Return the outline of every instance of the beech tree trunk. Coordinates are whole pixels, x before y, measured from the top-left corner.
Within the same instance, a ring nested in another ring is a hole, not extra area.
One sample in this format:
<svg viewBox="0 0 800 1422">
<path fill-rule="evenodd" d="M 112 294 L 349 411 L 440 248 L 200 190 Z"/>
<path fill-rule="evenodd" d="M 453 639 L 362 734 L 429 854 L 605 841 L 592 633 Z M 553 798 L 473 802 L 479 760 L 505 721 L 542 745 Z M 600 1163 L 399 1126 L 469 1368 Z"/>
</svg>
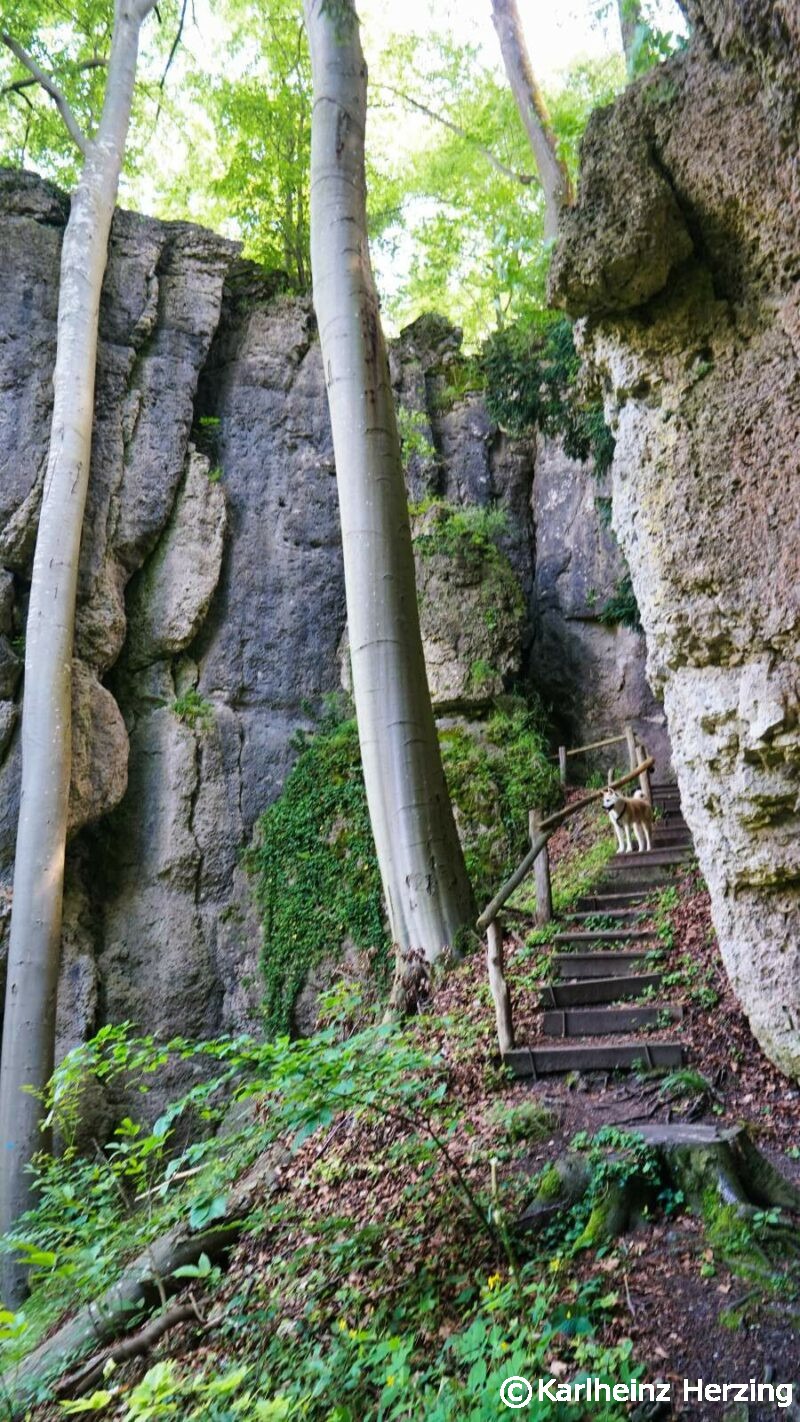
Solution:
<svg viewBox="0 0 800 1422">
<path fill-rule="evenodd" d="M 353 0 L 306 0 L 314 95 L 311 168 L 311 243 L 313 290 L 326 377 L 338 481 L 353 689 L 369 811 L 393 939 L 402 958 L 417 950 L 432 962 L 474 919 L 473 900 L 445 782 L 423 657 L 407 499 L 387 358 L 367 243 L 364 156 L 367 79 Z"/>
<path fill-rule="evenodd" d="M 53 411 L 49 451 L 34 559 L 27 627 L 22 732 L 22 788 L 17 840 L 0 1077 L 0 1230 L 5 1232 L 32 1202 L 27 1163 L 42 1146 L 40 1100 L 29 1090 L 41 1091 L 53 1071 L 56 995 L 60 955 L 63 879 L 71 762 L 71 673 L 79 552 L 90 465 L 99 305 L 111 226 L 130 118 L 141 24 L 155 0 L 116 0 L 113 35 L 102 118 L 94 138 L 80 142 L 86 159 L 72 202 L 62 246 Z M 19 1301 L 24 1289 L 24 1272 L 6 1256 L 2 1268 L 2 1300 L 7 1308 Z"/>
<path fill-rule="evenodd" d="M 618 0 L 618 11 L 623 49 L 629 72 L 631 67 L 637 30 L 642 22 L 642 15 L 639 0 Z"/>
<path fill-rule="evenodd" d="M 557 147 L 544 100 L 537 84 L 526 45 L 516 0 L 492 0 L 492 17 L 499 41 L 504 64 L 511 89 L 532 148 L 545 199 L 544 236 L 548 239 L 556 238 L 560 211 L 573 200 L 571 182 L 565 163 L 558 156 Z"/>
</svg>

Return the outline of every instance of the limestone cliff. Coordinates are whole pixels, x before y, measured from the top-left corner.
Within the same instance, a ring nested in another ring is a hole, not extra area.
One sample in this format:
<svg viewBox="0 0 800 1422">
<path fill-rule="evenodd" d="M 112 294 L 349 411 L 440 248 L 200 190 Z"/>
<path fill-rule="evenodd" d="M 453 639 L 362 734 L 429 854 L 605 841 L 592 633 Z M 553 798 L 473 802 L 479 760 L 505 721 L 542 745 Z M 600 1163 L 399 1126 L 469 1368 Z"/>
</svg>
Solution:
<svg viewBox="0 0 800 1422">
<path fill-rule="evenodd" d="M 552 275 L 552 298 L 574 315 L 586 317 L 583 346 L 600 382 L 617 441 L 613 473 L 613 521 L 630 565 L 647 638 L 651 681 L 664 695 L 682 800 L 709 887 L 724 960 L 756 1035 L 769 1055 L 789 1073 L 800 1073 L 800 287 L 800 191 L 796 150 L 800 107 L 800 13 L 792 0 L 685 0 L 692 33 L 688 49 L 630 88 L 612 107 L 594 114 L 584 141 L 579 202 L 564 217 Z"/>
<path fill-rule="evenodd" d="M 116 214 L 103 297 L 91 483 L 82 550 L 75 670 L 75 742 L 60 1011 L 60 1047 L 67 1047 L 105 1020 L 132 1019 L 148 1030 L 200 1035 L 258 1025 L 261 932 L 240 858 L 258 815 L 279 792 L 293 759 L 292 735 L 338 685 L 345 618 L 335 477 L 322 368 L 310 303 L 280 294 L 278 281 L 240 261 L 235 246 L 196 227 Z M 499 511 L 504 518 L 490 588 L 474 560 L 420 555 L 419 571 L 426 648 L 439 707 L 473 715 L 497 692 L 530 680 L 555 696 L 576 737 L 636 715 L 648 745 L 658 713 L 641 682 L 642 638 L 598 624 L 588 588 L 606 595 L 621 570 L 619 554 L 598 527 L 591 477 L 581 466 L 566 467 L 558 449 L 505 438 L 489 420 L 480 396 L 450 394 L 448 372 L 458 356 L 459 335 L 438 318 L 426 318 L 405 332 L 390 356 L 397 397 L 425 434 L 424 452 L 409 456 L 410 496 Z M 60 243 L 67 208 L 64 196 L 31 175 L 0 173 L 0 253 L 5 279 L 0 296 L 0 947 L 9 901 L 19 774 L 17 724 L 27 586 L 48 437 Z M 593 647 L 559 662 L 559 625 Z M 568 558 L 552 553 L 561 533 L 573 542 Z M 576 691 L 600 667 L 594 697 Z"/>
</svg>

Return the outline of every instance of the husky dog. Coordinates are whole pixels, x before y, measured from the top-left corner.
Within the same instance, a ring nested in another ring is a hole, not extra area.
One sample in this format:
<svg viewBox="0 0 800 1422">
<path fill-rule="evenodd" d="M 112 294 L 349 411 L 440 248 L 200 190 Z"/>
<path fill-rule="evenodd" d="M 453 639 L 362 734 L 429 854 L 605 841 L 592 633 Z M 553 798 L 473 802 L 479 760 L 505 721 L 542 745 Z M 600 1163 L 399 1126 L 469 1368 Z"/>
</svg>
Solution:
<svg viewBox="0 0 800 1422">
<path fill-rule="evenodd" d="M 632 852 L 631 827 L 634 831 L 640 852 L 652 848 L 651 833 L 653 818 L 652 810 L 642 791 L 638 790 L 632 797 L 624 797 L 610 787 L 603 795 L 603 807 L 607 812 L 615 831 L 619 852 Z"/>
</svg>

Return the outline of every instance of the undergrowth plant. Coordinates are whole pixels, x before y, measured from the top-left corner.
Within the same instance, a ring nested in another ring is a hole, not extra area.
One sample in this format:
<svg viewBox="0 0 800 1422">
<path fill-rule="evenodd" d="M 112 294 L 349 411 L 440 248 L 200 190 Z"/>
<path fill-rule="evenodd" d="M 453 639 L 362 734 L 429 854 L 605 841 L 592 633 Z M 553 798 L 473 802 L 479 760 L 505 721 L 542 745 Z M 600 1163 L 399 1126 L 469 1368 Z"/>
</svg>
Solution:
<svg viewBox="0 0 800 1422">
<path fill-rule="evenodd" d="M 614 451 L 614 438 L 605 422 L 602 405 L 599 401 L 583 399 L 578 389 L 580 358 L 575 348 L 571 323 L 567 317 L 538 313 L 534 317 L 498 331 L 486 343 L 480 356 L 486 384 L 486 403 L 491 416 L 510 433 L 522 434 L 538 428 L 542 433 L 561 438 L 567 456 L 581 460 L 592 460 L 595 474 L 600 477 L 610 469 Z"/>
<path fill-rule="evenodd" d="M 61 1406 L 65 1416 L 94 1412 L 126 1419 L 303 1419 L 407 1418 L 411 1413 L 446 1422 L 496 1416 L 500 1385 L 509 1375 L 544 1372 L 552 1352 L 613 1382 L 633 1376 L 630 1343 L 605 1348 L 600 1327 L 606 1303 L 592 1289 L 543 1272 L 539 1260 L 515 1260 L 501 1222 L 505 1215 L 495 1189 L 475 1187 L 453 1149 L 465 1130 L 463 1108 L 448 1088 L 446 1065 L 421 1045 L 423 1034 L 386 1024 L 342 1041 L 338 1022 L 312 1041 L 259 1043 L 245 1037 L 193 1044 L 178 1038 L 163 1044 L 124 1028 L 108 1028 L 65 1060 L 46 1095 L 50 1116 L 70 1141 L 87 1075 L 109 1086 L 147 1087 L 172 1057 L 183 1058 L 209 1073 L 148 1127 L 126 1120 L 95 1159 L 83 1159 L 70 1143 L 60 1160 L 43 1155 L 36 1164 L 39 1203 L 4 1244 L 23 1251 L 34 1269 L 32 1295 L 21 1314 L 5 1317 L 1 1338 L 4 1370 L 26 1353 L 63 1313 L 112 1284 L 126 1260 L 176 1220 L 194 1219 L 198 1228 L 224 1211 L 227 1190 L 252 1160 L 279 1138 L 296 1149 L 316 1131 L 324 1142 L 309 1168 L 334 1187 L 353 1168 L 346 1158 L 325 1158 L 324 1145 L 338 1121 L 386 1123 L 386 1159 L 363 1164 L 397 1175 L 397 1216 L 365 1225 L 334 1209 L 309 1214 L 288 1189 L 275 1195 L 250 1221 L 254 1245 L 276 1239 L 270 1266 L 227 1290 L 210 1351 L 205 1347 L 198 1364 L 163 1359 L 131 1387 L 110 1367 L 93 1396 Z M 409 1271 L 402 1269 L 403 1249 L 422 1233 L 455 1229 L 479 1242 L 472 1254 L 487 1261 L 479 1275 L 455 1253 L 444 1274 L 459 1319 L 437 1333 L 443 1262 L 435 1257 Z M 187 1110 L 217 1127 L 234 1104 L 256 1097 L 259 1106 L 240 1130 L 177 1147 L 175 1127 Z M 226 1286 L 219 1269 L 198 1267 L 182 1273 L 210 1295 Z M 523 1135 L 548 1123 L 524 1121 Z M 541 1416 L 564 1415 L 547 1405 Z"/>
<path fill-rule="evenodd" d="M 206 731 L 213 722 L 213 706 L 196 688 L 190 687 L 176 697 L 172 704 L 172 711 L 177 718 L 193 730 Z"/>
</svg>

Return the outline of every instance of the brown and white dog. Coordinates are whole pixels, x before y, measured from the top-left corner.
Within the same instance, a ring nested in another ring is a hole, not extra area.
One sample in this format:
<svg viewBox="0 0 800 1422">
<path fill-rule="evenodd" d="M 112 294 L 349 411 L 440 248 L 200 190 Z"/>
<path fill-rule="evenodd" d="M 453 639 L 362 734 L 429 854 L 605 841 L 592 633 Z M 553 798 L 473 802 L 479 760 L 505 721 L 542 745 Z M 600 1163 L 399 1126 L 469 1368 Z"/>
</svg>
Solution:
<svg viewBox="0 0 800 1422">
<path fill-rule="evenodd" d="M 608 814 L 615 831 L 619 852 L 632 852 L 631 829 L 635 834 L 639 851 L 652 849 L 651 833 L 653 822 L 652 809 L 641 790 L 637 791 L 633 797 L 625 797 L 609 787 L 603 795 L 603 807 Z"/>
</svg>

